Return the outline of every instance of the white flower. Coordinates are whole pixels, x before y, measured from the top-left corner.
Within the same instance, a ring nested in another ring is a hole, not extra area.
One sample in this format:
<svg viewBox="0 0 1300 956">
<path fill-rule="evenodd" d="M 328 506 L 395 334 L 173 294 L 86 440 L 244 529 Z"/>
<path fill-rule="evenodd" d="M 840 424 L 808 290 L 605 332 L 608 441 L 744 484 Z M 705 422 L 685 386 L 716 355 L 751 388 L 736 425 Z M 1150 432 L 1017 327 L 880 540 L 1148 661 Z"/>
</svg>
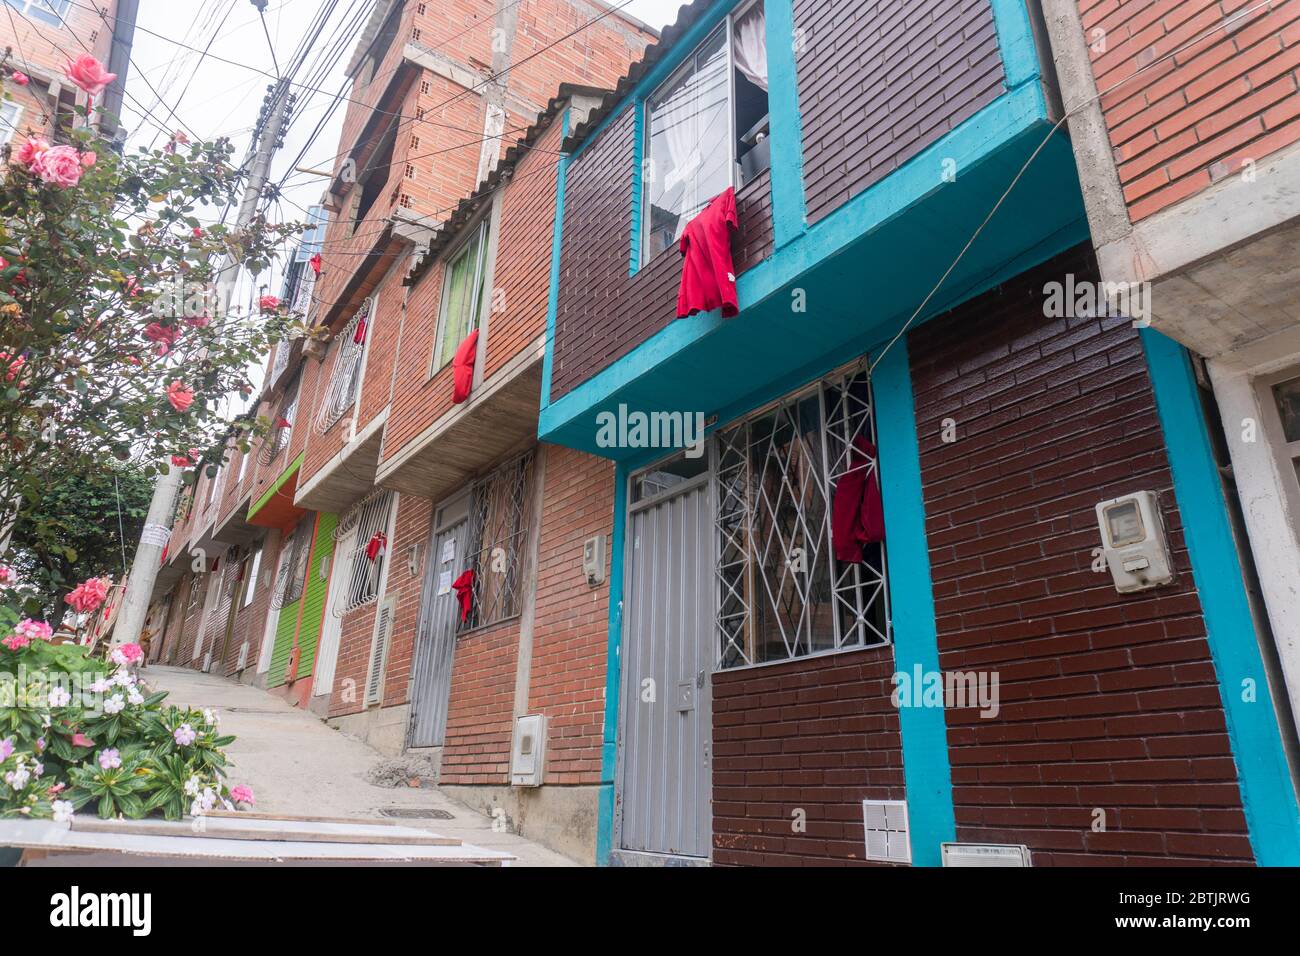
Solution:
<svg viewBox="0 0 1300 956">
<path fill-rule="evenodd" d="M 187 781 L 184 786 L 185 793 L 190 796 L 195 797 L 199 794 L 200 788 L 200 778 L 196 775 L 192 775 Z"/>
<path fill-rule="evenodd" d="M 120 713 L 126 706 L 124 698 L 121 694 L 115 694 L 104 702 L 103 708 L 105 712 L 110 715 Z"/>
<path fill-rule="evenodd" d="M 56 800 L 51 803 L 53 814 L 53 821 L 60 823 L 69 822 L 72 818 L 74 811 L 73 805 L 70 801 Z"/>
<path fill-rule="evenodd" d="M 127 699 L 130 704 L 135 705 L 143 704 L 145 698 L 134 685 L 128 692 Z"/>
<path fill-rule="evenodd" d="M 20 764 L 16 770 L 6 773 L 4 778 L 5 782 L 11 786 L 14 791 L 20 791 L 26 786 L 30 778 L 30 772 Z"/>
<path fill-rule="evenodd" d="M 201 802 L 197 799 L 191 803 L 190 814 L 193 817 L 199 817 L 203 815 L 204 809 Z"/>
<path fill-rule="evenodd" d="M 219 717 L 212 709 L 203 709 L 203 716 L 206 723 L 214 727 L 219 723 Z"/>
<path fill-rule="evenodd" d="M 114 685 L 103 677 L 97 679 L 89 685 L 89 689 L 94 693 L 105 693 Z"/>
<path fill-rule="evenodd" d="M 34 761 L 32 769 L 33 775 L 39 778 L 43 773 L 43 764 L 39 761 Z"/>
<path fill-rule="evenodd" d="M 56 686 L 49 691 L 48 698 L 48 706 L 51 708 L 59 708 L 67 706 L 71 701 L 71 696 L 69 692 L 66 688 L 60 686 Z"/>
<path fill-rule="evenodd" d="M 135 685 L 135 679 L 128 671 L 118 671 L 111 679 L 110 683 L 125 687 L 131 687 Z"/>
</svg>

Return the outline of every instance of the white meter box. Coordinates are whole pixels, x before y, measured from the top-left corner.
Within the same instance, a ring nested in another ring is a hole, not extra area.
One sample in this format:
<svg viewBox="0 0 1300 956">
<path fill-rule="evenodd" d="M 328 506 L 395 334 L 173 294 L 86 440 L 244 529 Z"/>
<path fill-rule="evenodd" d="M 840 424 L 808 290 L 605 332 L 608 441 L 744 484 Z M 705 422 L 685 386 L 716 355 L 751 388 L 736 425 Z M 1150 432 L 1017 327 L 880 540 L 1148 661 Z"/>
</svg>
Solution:
<svg viewBox="0 0 1300 956">
<path fill-rule="evenodd" d="M 1101 533 L 1103 552 L 1117 591 L 1127 593 L 1153 588 L 1171 582 L 1174 576 L 1157 495 L 1150 491 L 1140 491 L 1096 504 L 1096 513 Z"/>
</svg>

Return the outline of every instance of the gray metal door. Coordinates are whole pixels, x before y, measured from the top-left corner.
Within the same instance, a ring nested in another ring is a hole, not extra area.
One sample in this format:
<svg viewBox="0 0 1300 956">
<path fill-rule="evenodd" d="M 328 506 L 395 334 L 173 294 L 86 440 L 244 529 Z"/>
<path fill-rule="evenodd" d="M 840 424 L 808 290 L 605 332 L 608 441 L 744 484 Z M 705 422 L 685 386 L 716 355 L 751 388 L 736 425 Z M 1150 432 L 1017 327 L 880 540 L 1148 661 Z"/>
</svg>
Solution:
<svg viewBox="0 0 1300 956">
<path fill-rule="evenodd" d="M 632 506 L 628 524 L 628 572 L 624 621 L 622 720 L 620 731 L 620 847 L 630 850 L 700 857 L 711 856 L 711 677 L 714 661 L 714 603 L 713 528 L 709 476 L 705 474 Z"/>
<path fill-rule="evenodd" d="M 450 585 L 465 569 L 463 565 L 467 549 L 467 498 L 438 509 L 430 552 L 426 557 L 421 609 L 414 658 L 414 677 L 409 747 L 435 747 L 444 744 L 447 721 L 450 686 L 460 606 Z"/>
</svg>

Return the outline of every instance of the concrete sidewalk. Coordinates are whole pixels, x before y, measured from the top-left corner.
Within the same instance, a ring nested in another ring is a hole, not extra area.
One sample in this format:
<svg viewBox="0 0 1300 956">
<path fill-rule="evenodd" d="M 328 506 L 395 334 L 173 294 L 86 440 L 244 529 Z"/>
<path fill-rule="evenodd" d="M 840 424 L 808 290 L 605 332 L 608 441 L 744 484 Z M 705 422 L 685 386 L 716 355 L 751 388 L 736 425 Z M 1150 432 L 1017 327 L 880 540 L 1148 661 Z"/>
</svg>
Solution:
<svg viewBox="0 0 1300 956">
<path fill-rule="evenodd" d="M 222 730 L 238 738 L 227 751 L 233 765 L 229 770 L 229 783 L 251 785 L 259 812 L 348 817 L 378 817 L 380 808 L 436 809 L 452 813 L 453 819 L 402 818 L 401 823 L 516 855 L 521 866 L 575 866 L 574 861 L 517 835 L 492 830 L 492 820 L 453 801 L 434 788 L 381 788 L 367 783 L 364 772 L 383 758 L 376 750 L 329 727 L 314 714 L 292 707 L 278 697 L 257 688 L 183 668 L 149 666 L 140 675 L 153 689 L 169 691 L 171 702 L 218 711 Z"/>
</svg>

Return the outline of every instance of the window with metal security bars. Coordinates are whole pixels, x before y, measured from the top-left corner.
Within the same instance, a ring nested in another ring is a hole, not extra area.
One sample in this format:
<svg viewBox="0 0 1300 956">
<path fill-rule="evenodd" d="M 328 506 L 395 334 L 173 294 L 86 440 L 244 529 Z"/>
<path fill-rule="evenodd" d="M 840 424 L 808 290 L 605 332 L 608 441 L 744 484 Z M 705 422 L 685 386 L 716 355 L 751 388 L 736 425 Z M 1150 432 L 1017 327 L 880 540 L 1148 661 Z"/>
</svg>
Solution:
<svg viewBox="0 0 1300 956">
<path fill-rule="evenodd" d="M 309 522 L 305 520 L 295 528 L 283 549 L 274 592 L 271 603 L 273 609 L 280 609 L 293 604 L 301 597 L 305 586 L 308 558 L 310 553 L 311 533 Z"/>
<path fill-rule="evenodd" d="M 269 383 L 272 385 L 276 382 L 287 366 L 291 349 L 291 344 L 290 340 L 286 339 L 277 343 Z"/>
<path fill-rule="evenodd" d="M 263 465 L 270 465 L 289 447 L 293 424 L 296 418 L 299 398 L 298 394 L 299 382 L 295 380 L 286 391 L 284 400 L 271 426 L 271 430 L 264 439 L 260 460 Z"/>
<path fill-rule="evenodd" d="M 499 623 L 520 613 L 528 562 L 527 547 L 535 486 L 535 463 L 533 451 L 529 451 L 503 465 L 476 483 L 471 490 L 469 511 L 467 567 L 474 571 L 471 611 L 458 628 L 463 631 Z"/>
<path fill-rule="evenodd" d="M 880 543 L 864 545 L 861 562 L 837 561 L 832 548 L 831 515 L 836 485 L 846 475 L 878 477 L 870 383 L 865 372 L 850 372 L 786 397 L 743 422 L 720 432 L 717 441 L 717 506 L 720 666 L 726 669 L 888 643 L 890 630 L 884 546 Z"/>
<path fill-rule="evenodd" d="M 187 615 L 192 612 L 197 608 L 201 591 L 202 578 L 196 573 L 191 579 L 186 611 Z"/>
<path fill-rule="evenodd" d="M 336 555 L 336 560 L 348 560 L 347 568 L 340 566 L 337 581 L 346 582 L 347 591 L 339 600 L 333 603 L 333 613 L 339 616 L 373 602 L 379 597 L 380 585 L 387 558 L 387 539 L 394 496 L 390 491 L 377 491 L 356 505 L 339 523 L 335 531 L 335 541 L 348 543 L 348 553 Z M 380 533 L 385 537 L 384 548 L 371 545 Z"/>
<path fill-rule="evenodd" d="M 372 308 L 372 299 L 367 298 L 344 329 L 336 339 L 336 357 L 324 402 L 322 402 L 316 421 L 317 430 L 321 433 L 328 431 L 355 403 L 359 389 L 366 340 L 368 336 L 368 325 Z"/>
</svg>

